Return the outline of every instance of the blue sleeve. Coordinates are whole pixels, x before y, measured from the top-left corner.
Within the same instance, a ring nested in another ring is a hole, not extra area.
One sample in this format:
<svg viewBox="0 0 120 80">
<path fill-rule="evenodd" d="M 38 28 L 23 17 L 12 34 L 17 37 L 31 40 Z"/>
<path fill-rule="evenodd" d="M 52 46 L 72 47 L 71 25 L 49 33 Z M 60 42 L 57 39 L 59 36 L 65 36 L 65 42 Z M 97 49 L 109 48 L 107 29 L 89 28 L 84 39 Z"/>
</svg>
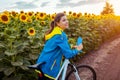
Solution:
<svg viewBox="0 0 120 80">
<path fill-rule="evenodd" d="M 68 39 L 66 39 L 62 36 L 61 35 L 57 35 L 56 38 L 56 42 L 57 46 L 59 46 L 62 52 L 66 59 L 67 58 L 71 58 L 78 54 L 80 52 L 76 49 L 71 49 L 67 40 Z"/>
</svg>

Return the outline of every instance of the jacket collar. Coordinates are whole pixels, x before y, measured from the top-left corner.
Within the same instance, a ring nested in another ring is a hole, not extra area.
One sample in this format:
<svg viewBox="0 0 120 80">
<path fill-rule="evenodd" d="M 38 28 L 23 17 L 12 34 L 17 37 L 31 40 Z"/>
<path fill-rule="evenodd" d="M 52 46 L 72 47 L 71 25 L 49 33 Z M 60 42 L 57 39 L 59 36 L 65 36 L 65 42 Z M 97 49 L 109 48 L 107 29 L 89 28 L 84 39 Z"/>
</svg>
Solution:
<svg viewBox="0 0 120 80">
<path fill-rule="evenodd" d="M 63 31 L 60 27 L 56 26 L 52 31 L 50 34 L 45 35 L 45 40 L 47 40 L 51 38 L 55 35 L 58 34 L 62 34 L 62 30 Z"/>
</svg>

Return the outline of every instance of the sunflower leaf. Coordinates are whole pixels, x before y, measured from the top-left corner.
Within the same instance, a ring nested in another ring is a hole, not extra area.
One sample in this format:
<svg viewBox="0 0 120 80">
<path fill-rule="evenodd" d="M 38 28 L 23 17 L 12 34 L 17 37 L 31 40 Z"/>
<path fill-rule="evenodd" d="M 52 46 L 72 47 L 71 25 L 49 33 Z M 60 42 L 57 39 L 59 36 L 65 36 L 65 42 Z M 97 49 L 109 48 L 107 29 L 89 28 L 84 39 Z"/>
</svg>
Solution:
<svg viewBox="0 0 120 80">
<path fill-rule="evenodd" d="M 16 62 L 12 62 L 10 63 L 14 66 L 19 66 L 23 65 L 23 62 L 18 61 Z"/>
<path fill-rule="evenodd" d="M 6 70 L 4 70 L 4 74 L 7 76 L 11 75 L 15 70 L 14 66 L 13 68 L 6 68 Z"/>
</svg>

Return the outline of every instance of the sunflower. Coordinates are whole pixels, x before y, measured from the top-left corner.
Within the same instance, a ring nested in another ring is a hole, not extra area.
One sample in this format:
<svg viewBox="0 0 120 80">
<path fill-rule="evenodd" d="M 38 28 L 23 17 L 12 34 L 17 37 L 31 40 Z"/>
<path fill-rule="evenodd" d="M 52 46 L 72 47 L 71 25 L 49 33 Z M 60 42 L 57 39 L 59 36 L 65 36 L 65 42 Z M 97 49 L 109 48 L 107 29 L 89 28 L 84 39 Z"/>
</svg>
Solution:
<svg viewBox="0 0 120 80">
<path fill-rule="evenodd" d="M 40 20 L 39 16 L 37 15 L 35 15 L 36 20 Z"/>
<path fill-rule="evenodd" d="M 72 11 L 69 11 L 69 15 L 73 14 L 72 13 Z"/>
<path fill-rule="evenodd" d="M 10 13 L 12 17 L 15 17 L 17 13 L 18 12 L 12 11 Z"/>
<path fill-rule="evenodd" d="M 7 15 L 11 14 L 10 13 L 9 11 L 4 11 L 3 13 Z"/>
<path fill-rule="evenodd" d="M 0 16 L 0 20 L 1 22 L 6 24 L 10 22 L 10 17 L 6 14 L 1 14 Z"/>
<path fill-rule="evenodd" d="M 21 14 L 25 13 L 23 12 L 25 11 L 20 11 Z"/>
<path fill-rule="evenodd" d="M 64 14 L 66 14 L 66 11 L 63 11 Z"/>
<path fill-rule="evenodd" d="M 56 14 L 52 14 L 51 16 L 50 14 L 50 19 L 53 20 L 54 20 Z"/>
<path fill-rule="evenodd" d="M 45 21 L 41 21 L 41 25 L 45 25 Z"/>
<path fill-rule="evenodd" d="M 27 21 L 28 23 L 32 23 L 32 19 L 30 18 L 28 18 Z"/>
<path fill-rule="evenodd" d="M 21 15 L 20 13 L 20 21 L 25 22 L 27 22 L 28 18 L 27 15 L 22 13 Z"/>
<path fill-rule="evenodd" d="M 43 13 L 39 13 L 39 17 L 40 19 L 44 19 L 46 16 L 47 15 Z"/>
<path fill-rule="evenodd" d="M 89 13 L 84 13 L 84 16 L 87 16 L 88 14 Z"/>
<path fill-rule="evenodd" d="M 19 19 L 19 15 L 16 11 L 16 15 L 14 17 L 17 21 Z"/>
<path fill-rule="evenodd" d="M 30 36 L 34 36 L 35 34 L 35 29 L 34 28 L 30 28 L 28 29 L 28 33 Z"/>
<path fill-rule="evenodd" d="M 82 16 L 82 13 L 78 13 L 77 15 L 77 19 L 78 18 Z"/>
<path fill-rule="evenodd" d="M 91 14 L 88 14 L 87 17 L 90 18 L 91 18 Z"/>
<path fill-rule="evenodd" d="M 29 12 L 27 13 L 28 17 L 32 17 L 34 13 L 35 12 Z"/>
<path fill-rule="evenodd" d="M 77 14 L 75 12 L 72 14 L 74 18 L 75 16 L 76 18 Z"/>
</svg>

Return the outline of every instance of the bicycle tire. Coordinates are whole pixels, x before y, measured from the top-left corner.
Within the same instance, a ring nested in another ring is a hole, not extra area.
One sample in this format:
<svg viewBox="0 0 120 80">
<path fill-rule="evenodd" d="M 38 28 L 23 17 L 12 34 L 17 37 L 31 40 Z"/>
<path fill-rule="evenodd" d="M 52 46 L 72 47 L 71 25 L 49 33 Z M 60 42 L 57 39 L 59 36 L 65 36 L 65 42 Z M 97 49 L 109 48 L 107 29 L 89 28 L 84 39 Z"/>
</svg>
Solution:
<svg viewBox="0 0 120 80">
<path fill-rule="evenodd" d="M 96 80 L 96 73 L 95 70 L 91 67 L 87 65 L 80 65 L 75 68 L 76 68 L 80 77 L 80 80 Z M 75 70 L 73 69 L 69 72 L 66 77 L 65 80 L 75 80 L 75 78 L 74 78 L 75 76 L 72 75 Z M 86 74 L 84 72 L 90 71 L 91 74 L 89 74 L 90 78 L 88 78 L 88 75 L 85 76 L 85 75 L 83 75 L 83 74 Z M 84 70 L 87 70 L 87 71 L 84 71 Z M 84 70 L 82 70 L 83 68 Z M 84 69 L 85 68 L 85 69 Z M 80 72 L 81 71 L 81 72 Z M 83 74 L 82 73 L 83 73 Z"/>
</svg>

